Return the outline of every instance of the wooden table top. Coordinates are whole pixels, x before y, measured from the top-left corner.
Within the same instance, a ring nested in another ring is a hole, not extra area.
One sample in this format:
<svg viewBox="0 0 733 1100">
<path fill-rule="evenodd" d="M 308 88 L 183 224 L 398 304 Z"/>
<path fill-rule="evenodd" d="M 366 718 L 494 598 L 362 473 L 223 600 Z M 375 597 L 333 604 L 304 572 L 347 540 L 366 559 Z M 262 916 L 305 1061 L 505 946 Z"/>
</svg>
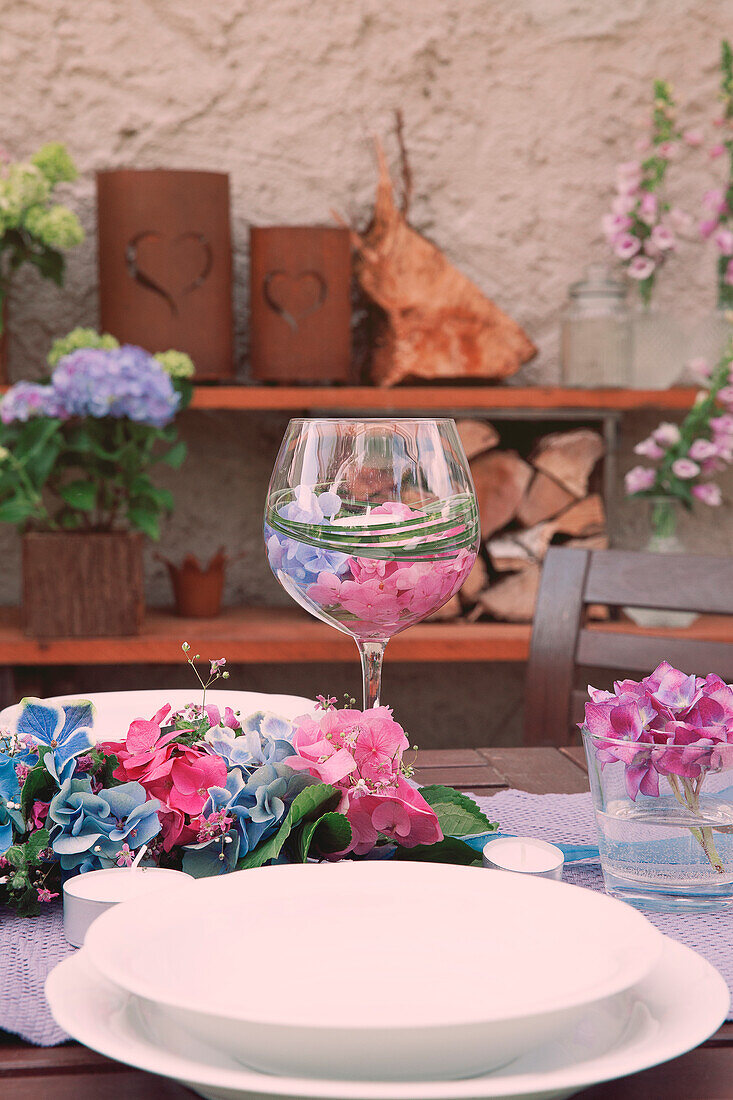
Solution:
<svg viewBox="0 0 733 1100">
<path fill-rule="evenodd" d="M 0 1095 L 3 1100 L 41 1100 L 47 1096 L 57 1100 L 191 1100 L 194 1094 L 178 1084 L 121 1065 L 73 1043 L 53 1048 L 35 1048 L 10 1036 L 0 1037 Z M 582 748 L 487 748 L 420 752 L 415 773 L 420 783 L 446 783 L 481 795 L 512 787 L 536 793 L 578 793 L 588 789 Z M 576 1095 L 581 1100 L 733 1100 L 733 1024 L 727 1024 L 710 1040 L 687 1055 L 648 1071 L 587 1089 Z"/>
</svg>

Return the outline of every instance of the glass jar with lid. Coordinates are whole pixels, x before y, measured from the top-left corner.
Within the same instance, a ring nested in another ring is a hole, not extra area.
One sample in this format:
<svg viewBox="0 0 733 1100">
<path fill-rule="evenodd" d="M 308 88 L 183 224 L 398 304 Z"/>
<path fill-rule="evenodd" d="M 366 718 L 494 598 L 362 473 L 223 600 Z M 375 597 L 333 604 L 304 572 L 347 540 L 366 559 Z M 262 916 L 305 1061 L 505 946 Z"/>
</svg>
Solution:
<svg viewBox="0 0 733 1100">
<path fill-rule="evenodd" d="M 626 302 L 626 284 L 616 278 L 604 264 L 591 264 L 586 268 L 583 279 L 569 286 L 569 299 L 561 314 L 561 372 L 563 385 L 570 387 L 592 388 L 629 386 L 632 348 L 630 317 Z"/>
</svg>

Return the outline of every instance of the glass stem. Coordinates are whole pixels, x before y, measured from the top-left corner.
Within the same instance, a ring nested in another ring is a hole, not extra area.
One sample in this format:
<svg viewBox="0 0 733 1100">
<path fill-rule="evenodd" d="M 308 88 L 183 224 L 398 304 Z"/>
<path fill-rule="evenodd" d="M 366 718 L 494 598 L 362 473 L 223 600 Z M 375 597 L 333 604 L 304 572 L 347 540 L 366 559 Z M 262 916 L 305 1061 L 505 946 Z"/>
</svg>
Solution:
<svg viewBox="0 0 733 1100">
<path fill-rule="evenodd" d="M 363 683 L 363 708 L 368 709 L 378 706 L 380 698 L 382 667 L 386 641 L 364 641 L 357 638 L 357 643 L 361 660 Z"/>
</svg>

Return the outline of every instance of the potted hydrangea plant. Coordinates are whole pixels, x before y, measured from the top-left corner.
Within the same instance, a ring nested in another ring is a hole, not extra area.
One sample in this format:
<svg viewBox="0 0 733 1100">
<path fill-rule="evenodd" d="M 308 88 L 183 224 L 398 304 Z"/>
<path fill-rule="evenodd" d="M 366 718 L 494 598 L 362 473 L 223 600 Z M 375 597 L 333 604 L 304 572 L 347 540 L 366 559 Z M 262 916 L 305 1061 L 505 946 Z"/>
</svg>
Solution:
<svg viewBox="0 0 733 1100">
<path fill-rule="evenodd" d="M 0 151 L 0 380 L 6 380 L 5 357 L 5 321 L 8 292 L 13 275 L 25 262 L 34 265 L 42 276 L 62 286 L 64 271 L 64 251 L 81 243 L 84 238 L 84 232 L 75 214 L 65 206 L 53 201 L 54 190 L 59 183 L 72 182 L 77 176 L 76 168 L 64 145 L 54 142 L 44 145 L 29 161 L 11 163 L 9 158 Z"/>
<path fill-rule="evenodd" d="M 161 461 L 177 469 L 185 458 L 185 444 L 177 439 L 174 416 L 190 399 L 191 360 L 177 351 L 153 355 L 135 346 L 119 346 L 113 337 L 77 329 L 54 345 L 48 359 L 53 372 L 45 383 L 22 381 L 11 387 L 0 403 L 0 521 L 14 524 L 23 536 L 23 616 L 25 631 L 36 636 L 113 635 L 139 632 L 143 609 L 142 535 L 159 538 L 161 517 L 173 507 L 171 492 L 155 485 L 150 472 Z"/>
</svg>

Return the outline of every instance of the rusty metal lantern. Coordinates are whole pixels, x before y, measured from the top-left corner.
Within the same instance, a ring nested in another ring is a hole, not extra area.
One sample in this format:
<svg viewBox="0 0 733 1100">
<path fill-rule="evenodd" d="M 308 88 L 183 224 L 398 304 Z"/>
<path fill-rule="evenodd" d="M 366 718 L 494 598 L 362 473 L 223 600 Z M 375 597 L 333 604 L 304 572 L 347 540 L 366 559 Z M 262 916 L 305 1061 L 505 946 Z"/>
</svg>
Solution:
<svg viewBox="0 0 733 1100">
<path fill-rule="evenodd" d="M 348 382 L 351 377 L 351 245 L 348 229 L 334 227 L 306 226 L 298 227 L 279 226 L 275 227 L 250 227 L 250 348 L 252 376 L 258 380 L 299 383 L 310 382 Z"/>
<path fill-rule="evenodd" d="M 221 173 L 165 169 L 143 170 L 117 169 L 97 172 L 98 242 L 101 328 L 125 343 L 137 344 L 152 352 L 174 349 L 187 352 L 194 361 L 197 380 L 226 379 L 234 374 L 231 248 L 228 175 Z"/>
</svg>

